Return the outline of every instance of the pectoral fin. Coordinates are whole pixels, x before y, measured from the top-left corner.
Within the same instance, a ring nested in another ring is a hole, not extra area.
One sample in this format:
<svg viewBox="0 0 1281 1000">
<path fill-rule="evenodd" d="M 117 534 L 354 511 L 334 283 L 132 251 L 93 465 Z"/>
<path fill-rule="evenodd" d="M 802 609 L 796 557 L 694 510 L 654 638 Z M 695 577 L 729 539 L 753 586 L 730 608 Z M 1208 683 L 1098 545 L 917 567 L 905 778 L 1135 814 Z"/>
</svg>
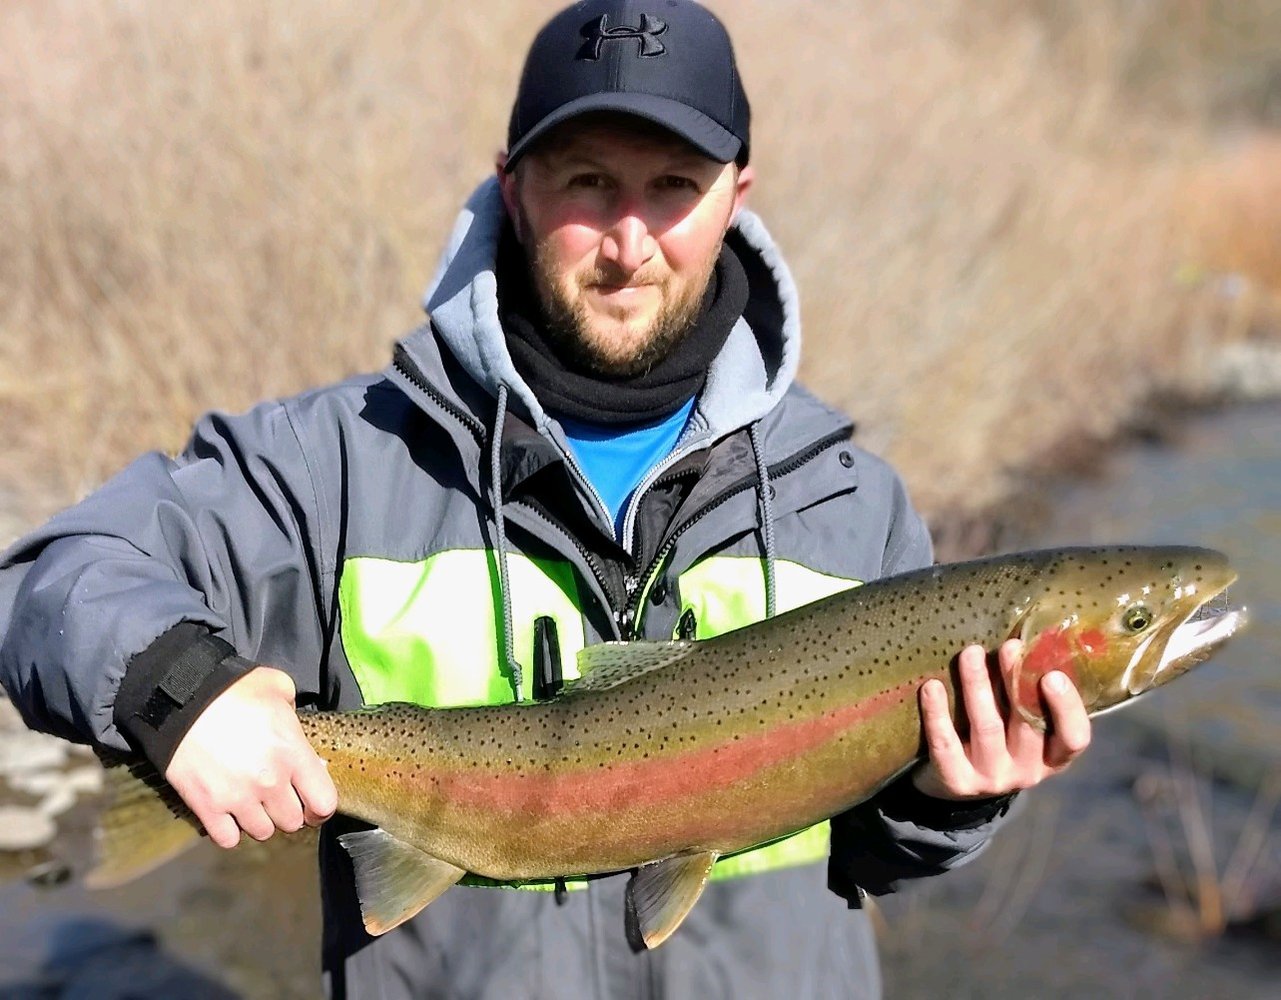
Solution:
<svg viewBox="0 0 1281 1000">
<path fill-rule="evenodd" d="M 629 943 L 637 951 L 656 948 L 675 931 L 700 897 L 717 856 L 713 851 L 670 858 L 643 866 L 637 871 L 628 884 L 626 896 L 626 924 Z"/>
<path fill-rule="evenodd" d="M 376 827 L 372 830 L 344 834 L 337 839 L 351 856 L 354 865 L 357 891 L 365 928 L 372 935 L 381 935 L 409 919 L 462 878 L 466 871 L 432 856 Z"/>
</svg>

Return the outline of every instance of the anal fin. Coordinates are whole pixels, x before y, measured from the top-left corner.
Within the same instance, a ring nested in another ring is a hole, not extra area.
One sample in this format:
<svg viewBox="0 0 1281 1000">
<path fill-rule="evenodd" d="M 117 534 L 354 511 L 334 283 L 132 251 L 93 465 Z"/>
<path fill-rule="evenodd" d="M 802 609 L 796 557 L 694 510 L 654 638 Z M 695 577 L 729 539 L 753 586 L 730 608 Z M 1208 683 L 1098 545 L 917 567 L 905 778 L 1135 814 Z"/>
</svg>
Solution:
<svg viewBox="0 0 1281 1000">
<path fill-rule="evenodd" d="M 703 852 L 666 859 L 640 867 L 628 884 L 626 895 L 626 923 L 628 940 L 635 951 L 657 948 L 676 930 L 700 897 L 717 856 L 715 852 Z"/>
<path fill-rule="evenodd" d="M 357 891 L 365 929 L 372 935 L 381 935 L 409 919 L 466 875 L 465 870 L 436 858 L 378 828 L 370 830 L 344 834 L 337 839 L 351 856 L 354 865 Z"/>
</svg>

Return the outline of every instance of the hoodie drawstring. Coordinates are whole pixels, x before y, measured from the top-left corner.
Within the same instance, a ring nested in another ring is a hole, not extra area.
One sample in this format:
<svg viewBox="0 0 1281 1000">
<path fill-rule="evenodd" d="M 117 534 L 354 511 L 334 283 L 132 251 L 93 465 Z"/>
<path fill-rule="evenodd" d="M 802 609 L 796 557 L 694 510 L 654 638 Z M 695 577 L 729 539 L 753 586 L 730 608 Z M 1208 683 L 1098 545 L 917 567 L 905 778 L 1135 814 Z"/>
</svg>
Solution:
<svg viewBox="0 0 1281 1000">
<path fill-rule="evenodd" d="M 507 543 L 501 486 L 501 449 L 502 435 L 507 409 L 508 389 L 506 385 L 499 385 L 497 395 L 497 410 L 491 435 L 490 458 L 490 480 L 491 502 L 494 512 L 498 570 L 503 619 L 503 656 L 511 675 L 517 703 L 523 701 L 523 669 L 514 656 L 514 629 L 509 576 Z"/>
<path fill-rule="evenodd" d="M 775 565 L 776 555 L 773 508 L 772 504 L 774 488 L 770 482 L 768 468 L 766 464 L 758 421 L 749 425 L 749 435 L 758 474 L 758 499 L 761 517 L 765 568 L 766 618 L 773 618 L 776 612 L 776 580 Z"/>
</svg>

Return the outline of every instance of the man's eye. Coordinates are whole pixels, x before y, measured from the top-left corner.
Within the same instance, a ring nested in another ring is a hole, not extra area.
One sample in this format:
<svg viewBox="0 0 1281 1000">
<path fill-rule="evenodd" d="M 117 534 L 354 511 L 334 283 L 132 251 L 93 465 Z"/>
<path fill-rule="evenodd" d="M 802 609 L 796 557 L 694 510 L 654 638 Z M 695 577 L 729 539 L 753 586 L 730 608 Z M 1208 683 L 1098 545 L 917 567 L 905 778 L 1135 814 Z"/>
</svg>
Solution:
<svg viewBox="0 0 1281 1000">
<path fill-rule="evenodd" d="M 568 182 L 570 187 L 579 188 L 595 188 L 603 186 L 604 180 L 600 175 L 594 174 L 580 174 L 572 176 Z"/>
<path fill-rule="evenodd" d="M 663 178 L 660 182 L 660 186 L 665 188 L 677 190 L 698 190 L 698 185 L 692 178 L 675 175 L 670 175 Z"/>
</svg>

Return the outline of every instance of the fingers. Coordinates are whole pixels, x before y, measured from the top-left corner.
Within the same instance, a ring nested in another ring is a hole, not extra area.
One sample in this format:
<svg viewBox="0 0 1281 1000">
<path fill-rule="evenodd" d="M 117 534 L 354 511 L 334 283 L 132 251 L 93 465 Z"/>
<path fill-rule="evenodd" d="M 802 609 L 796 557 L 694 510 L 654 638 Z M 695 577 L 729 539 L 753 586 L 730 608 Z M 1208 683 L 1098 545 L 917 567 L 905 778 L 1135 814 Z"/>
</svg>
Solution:
<svg viewBox="0 0 1281 1000">
<path fill-rule="evenodd" d="M 1036 779 L 1063 770 L 1089 746 L 1091 727 L 1087 711 L 1078 691 L 1067 675 L 1060 671 L 1051 671 L 1042 678 L 1040 684 L 1041 695 L 1047 709 L 1045 731 L 1036 729 L 1016 714 L 1012 718 L 1009 743 L 1011 755 L 1027 771 L 1034 771 L 1039 763 L 1041 772 Z M 1011 640 L 1002 646 L 999 659 L 1007 690 L 1012 690 L 1015 670 L 1023 653 L 1022 643 Z"/>
<path fill-rule="evenodd" d="M 973 645 L 964 649 L 957 659 L 964 705 L 970 728 L 971 760 L 976 771 L 986 774 L 996 774 L 1004 769 L 1009 758 L 1006 719 L 998 705 L 991 681 L 986 652 L 981 646 Z"/>
<path fill-rule="evenodd" d="M 227 812 L 212 812 L 205 816 L 197 815 L 210 840 L 220 848 L 231 849 L 239 844 L 241 836 L 241 829 L 234 818 Z"/>
<path fill-rule="evenodd" d="M 261 842 L 269 839 L 276 830 L 276 825 L 261 802 L 255 802 L 249 801 L 237 808 L 233 814 L 235 820 L 240 829 L 253 839 Z"/>
<path fill-rule="evenodd" d="M 958 657 L 959 695 L 968 724 L 968 739 L 962 739 L 950 714 L 947 688 L 936 679 L 921 686 L 920 699 L 923 729 L 929 756 L 928 762 L 913 773 L 913 781 L 922 791 L 943 798 L 955 799 L 1004 794 L 1031 787 L 1070 764 L 1090 743 L 1090 721 L 1078 691 L 1065 674 L 1053 671 L 1042 680 L 1042 691 L 1048 711 L 1048 732 L 1039 731 L 1011 709 L 1005 696 L 1023 652 L 1023 643 L 1012 639 L 1001 646 L 996 656 L 1006 684 L 993 686 L 986 650 L 976 645 L 965 648 Z"/>
<path fill-rule="evenodd" d="M 920 693 L 923 729 L 928 753 L 928 760 L 912 774 L 912 779 L 917 788 L 928 795 L 944 799 L 961 799 L 981 794 L 980 777 L 972 762 L 966 745 L 959 735 L 950 713 L 948 692 L 942 681 L 932 680 L 922 686 Z"/>
<path fill-rule="evenodd" d="M 337 807 L 337 793 L 326 764 L 320 757 L 312 753 L 300 761 L 294 773 L 293 786 L 301 803 L 304 823 L 312 827 L 318 827 L 333 815 Z"/>
<path fill-rule="evenodd" d="M 258 836 L 241 822 L 242 829 L 257 839 L 265 839 L 277 830 L 287 833 L 297 832 L 304 824 L 304 808 L 288 772 L 283 767 L 260 784 L 259 805 L 263 815 L 271 826 L 263 837 Z"/>
<path fill-rule="evenodd" d="M 1043 759 L 1046 766 L 1055 771 L 1064 769 L 1089 746 L 1091 735 L 1091 724 L 1083 702 L 1077 689 L 1063 673 L 1054 670 L 1042 679 L 1042 693 L 1049 709 L 1051 718 L 1050 735 L 1044 748 Z"/>
</svg>

